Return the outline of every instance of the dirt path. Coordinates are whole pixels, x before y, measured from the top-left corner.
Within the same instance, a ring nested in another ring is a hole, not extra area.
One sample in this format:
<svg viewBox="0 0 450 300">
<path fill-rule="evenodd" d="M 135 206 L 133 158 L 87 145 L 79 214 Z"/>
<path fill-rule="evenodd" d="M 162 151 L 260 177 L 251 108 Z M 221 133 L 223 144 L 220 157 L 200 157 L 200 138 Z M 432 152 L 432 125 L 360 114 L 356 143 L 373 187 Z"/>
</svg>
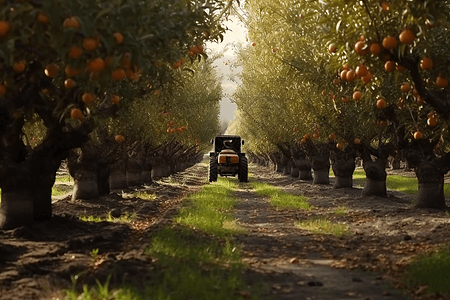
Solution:
<svg viewBox="0 0 450 300">
<path fill-rule="evenodd" d="M 291 193 L 306 195 L 315 207 L 312 211 L 292 210 L 286 209 L 277 211 L 263 198 L 257 195 L 247 186 L 237 191 L 236 196 L 242 199 L 235 211 L 239 224 L 248 229 L 248 234 L 237 237 L 243 245 L 245 259 L 251 268 L 246 274 L 255 284 L 261 280 L 271 283 L 271 289 L 267 294 L 276 294 L 277 299 L 408 299 L 421 296 L 423 289 L 404 292 L 395 289 L 402 287 L 397 280 L 412 256 L 424 251 L 431 250 L 437 244 L 449 242 L 450 218 L 442 212 L 418 209 L 411 204 L 412 196 L 390 190 L 388 198 L 372 197 L 362 197 L 360 188 L 336 190 L 332 189 L 332 185 L 314 185 L 274 172 L 268 168 L 252 167 L 250 171 L 254 174 L 254 179 L 278 186 Z M 314 235 L 309 232 L 295 227 L 294 222 L 318 216 L 325 216 L 334 222 L 349 223 L 351 235 L 339 238 L 328 235 Z M 336 208 L 346 206 L 347 213 L 343 215 L 332 213 Z"/>
</svg>

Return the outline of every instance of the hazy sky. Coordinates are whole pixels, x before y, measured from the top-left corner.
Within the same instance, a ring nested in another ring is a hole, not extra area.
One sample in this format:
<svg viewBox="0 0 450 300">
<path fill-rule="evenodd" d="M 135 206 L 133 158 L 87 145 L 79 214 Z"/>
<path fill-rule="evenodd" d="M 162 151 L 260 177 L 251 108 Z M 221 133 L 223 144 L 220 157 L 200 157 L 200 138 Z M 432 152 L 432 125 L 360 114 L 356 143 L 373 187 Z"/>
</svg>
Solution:
<svg viewBox="0 0 450 300">
<path fill-rule="evenodd" d="M 221 102 L 221 117 L 219 118 L 229 120 L 233 119 L 236 108 L 235 104 L 230 102 L 230 98 L 226 96 L 232 94 L 237 86 L 237 84 L 229 79 L 230 75 L 235 74 L 241 70 L 234 68 L 230 68 L 232 62 L 235 58 L 234 49 L 231 44 L 234 43 L 246 43 L 246 30 L 241 22 L 235 17 L 229 17 L 230 21 L 225 22 L 225 26 L 229 28 L 224 37 L 224 41 L 220 44 L 214 43 L 207 43 L 206 48 L 210 51 L 215 51 L 219 52 L 226 48 L 227 50 L 222 58 L 215 61 L 214 65 L 216 65 L 219 73 L 223 75 L 222 85 L 224 96 Z"/>
</svg>

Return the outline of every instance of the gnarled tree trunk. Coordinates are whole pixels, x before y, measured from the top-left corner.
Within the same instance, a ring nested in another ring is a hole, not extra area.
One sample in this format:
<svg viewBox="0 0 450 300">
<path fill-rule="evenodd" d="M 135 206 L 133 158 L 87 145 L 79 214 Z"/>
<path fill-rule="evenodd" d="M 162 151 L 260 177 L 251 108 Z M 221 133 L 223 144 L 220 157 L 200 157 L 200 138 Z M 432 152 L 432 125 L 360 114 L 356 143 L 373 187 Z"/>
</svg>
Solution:
<svg viewBox="0 0 450 300">
<path fill-rule="evenodd" d="M 375 149 L 371 147 L 366 145 L 363 154 L 363 167 L 365 171 L 366 175 L 366 179 L 363 190 L 363 196 L 379 196 L 383 197 L 387 196 L 387 192 L 386 183 L 387 174 L 385 168 L 386 168 L 387 158 L 391 149 L 389 145 L 380 145 L 378 149 Z"/>
<path fill-rule="evenodd" d="M 335 177 L 334 188 L 351 188 L 353 183 L 352 176 L 355 169 L 355 161 L 356 151 L 353 147 L 348 147 L 343 151 L 337 149 L 331 152 L 330 158 L 332 163 L 332 167 Z"/>
</svg>

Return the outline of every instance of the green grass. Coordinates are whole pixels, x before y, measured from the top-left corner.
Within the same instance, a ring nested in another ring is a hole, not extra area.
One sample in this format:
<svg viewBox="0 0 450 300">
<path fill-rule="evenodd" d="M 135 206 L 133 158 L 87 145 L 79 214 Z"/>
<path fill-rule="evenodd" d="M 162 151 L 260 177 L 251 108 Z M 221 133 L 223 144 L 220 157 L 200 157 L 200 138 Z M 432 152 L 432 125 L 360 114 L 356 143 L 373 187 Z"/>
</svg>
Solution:
<svg viewBox="0 0 450 300">
<path fill-rule="evenodd" d="M 338 237 L 344 236 L 349 234 L 350 236 L 349 225 L 341 223 L 334 223 L 329 220 L 325 217 L 316 217 L 318 218 L 313 218 L 306 220 L 296 221 L 294 225 L 304 230 L 310 231 L 314 234 L 318 234 L 331 235 Z"/>
<path fill-rule="evenodd" d="M 80 216 L 79 219 L 86 222 L 92 222 L 97 223 L 107 221 L 107 222 L 124 223 L 129 223 L 135 220 L 136 218 L 136 213 L 132 213 L 126 212 L 124 214 L 117 218 L 112 217 L 110 213 L 109 212 L 105 218 L 97 217 L 91 215 L 87 216 Z"/>
<path fill-rule="evenodd" d="M 261 196 L 268 197 L 271 204 L 278 209 L 283 208 L 295 208 L 304 209 L 308 210 L 313 208 L 308 202 L 308 199 L 303 195 L 298 196 L 287 193 L 279 189 L 268 184 L 254 181 L 250 183 L 255 190 L 257 194 Z"/>
<path fill-rule="evenodd" d="M 416 177 L 407 177 L 399 175 L 387 175 L 386 184 L 387 188 L 390 189 L 395 190 L 406 193 L 411 194 L 418 195 L 418 181 Z M 353 181 L 356 186 L 364 186 L 366 178 L 365 171 L 355 170 L 353 174 Z M 450 183 L 444 183 L 444 194 L 446 197 L 450 197 Z M 330 175 L 334 177 L 334 174 L 330 168 Z"/>
<path fill-rule="evenodd" d="M 344 215 L 348 214 L 348 208 L 344 206 L 338 206 L 334 211 L 333 209 L 333 214 L 338 215 Z"/>
<path fill-rule="evenodd" d="M 156 199 L 157 195 L 153 193 L 149 193 L 145 191 L 139 191 L 134 193 L 133 192 L 133 197 L 139 198 L 145 200 L 152 200 Z"/>
<path fill-rule="evenodd" d="M 54 185 L 52 188 L 52 196 L 61 196 L 66 194 L 72 191 L 73 190 L 73 186 L 65 185 Z"/>
<path fill-rule="evenodd" d="M 74 181 L 72 177 L 69 175 L 60 175 L 56 176 L 55 182 L 60 182 L 64 183 L 68 182 L 72 182 Z"/>
<path fill-rule="evenodd" d="M 433 252 L 420 255 L 407 267 L 406 274 L 403 279 L 408 286 L 413 287 L 424 285 L 428 286 L 426 293 L 439 293 L 446 298 L 444 295 L 450 296 L 450 244 L 448 244 Z"/>
<path fill-rule="evenodd" d="M 144 299 L 159 299 L 163 300 L 176 299 L 245 299 L 236 292 L 247 290 L 247 286 L 243 281 L 242 276 L 244 265 L 241 260 L 241 248 L 233 241 L 233 234 L 244 232 L 236 223 L 235 219 L 230 213 L 237 200 L 233 198 L 233 191 L 236 187 L 236 183 L 229 179 L 219 178 L 217 183 L 207 185 L 199 192 L 188 197 L 184 202 L 179 214 L 175 219 L 175 225 L 164 228 L 155 233 L 146 251 L 147 255 L 155 262 L 150 281 L 146 281 L 138 286 L 123 285 L 118 287 L 111 287 L 108 280 L 103 284 L 97 280 L 97 285 L 77 287 L 76 283 L 64 294 L 70 299 L 76 300 L 101 299 L 135 300 Z M 257 299 L 256 292 L 249 299 Z"/>
</svg>

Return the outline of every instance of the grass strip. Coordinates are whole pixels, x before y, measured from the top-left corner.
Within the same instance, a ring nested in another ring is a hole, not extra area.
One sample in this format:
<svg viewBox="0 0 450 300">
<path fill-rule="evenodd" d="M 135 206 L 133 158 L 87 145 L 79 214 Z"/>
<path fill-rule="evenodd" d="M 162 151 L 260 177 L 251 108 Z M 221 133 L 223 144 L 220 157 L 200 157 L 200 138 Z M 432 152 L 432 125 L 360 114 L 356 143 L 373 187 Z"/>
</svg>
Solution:
<svg viewBox="0 0 450 300">
<path fill-rule="evenodd" d="M 388 189 L 396 190 L 402 192 L 410 194 L 417 195 L 418 193 L 418 179 L 415 177 L 407 177 L 399 175 L 388 175 L 386 181 L 386 185 Z M 353 181 L 356 186 L 364 186 L 366 178 L 366 175 L 364 171 L 355 170 L 353 174 Z M 444 194 L 446 197 L 450 197 L 450 183 L 444 183 Z M 333 172 L 330 168 L 330 175 L 334 176 Z"/>
<path fill-rule="evenodd" d="M 410 287 L 423 286 L 427 287 L 425 291 L 427 293 L 440 293 L 443 299 L 450 296 L 450 243 L 432 252 L 419 255 L 415 258 L 407 268 L 406 273 L 403 279 L 406 284 Z"/>
<path fill-rule="evenodd" d="M 241 278 L 244 266 L 241 260 L 241 249 L 233 240 L 232 235 L 244 231 L 237 224 L 230 211 L 238 201 L 232 197 L 236 183 L 229 179 L 219 178 L 217 183 L 207 185 L 199 192 L 188 197 L 183 203 L 179 215 L 175 218 L 176 224 L 170 227 L 163 228 L 154 234 L 146 252 L 149 257 L 155 262 L 155 266 L 151 273 L 151 278 L 139 286 L 122 285 L 114 288 L 108 287 L 109 282 L 90 287 L 84 285 L 81 289 L 73 287 L 65 293 L 70 299 L 95 299 L 99 298 L 124 300 L 139 299 L 237 299 L 256 299 L 257 295 L 239 294 L 239 291 L 248 289 Z"/>
<path fill-rule="evenodd" d="M 270 202 L 276 209 L 285 208 L 296 208 L 308 210 L 314 208 L 308 203 L 308 199 L 303 195 L 298 196 L 290 194 L 268 184 L 254 181 L 252 181 L 251 186 L 255 189 L 257 194 L 261 196 L 268 197 Z"/>
<path fill-rule="evenodd" d="M 334 223 L 329 220 L 325 217 L 316 217 L 306 220 L 296 221 L 295 224 L 298 228 L 312 232 L 313 234 L 317 234 L 332 235 L 337 237 L 341 237 L 346 235 L 350 235 L 349 225 L 341 223 Z"/>
</svg>

